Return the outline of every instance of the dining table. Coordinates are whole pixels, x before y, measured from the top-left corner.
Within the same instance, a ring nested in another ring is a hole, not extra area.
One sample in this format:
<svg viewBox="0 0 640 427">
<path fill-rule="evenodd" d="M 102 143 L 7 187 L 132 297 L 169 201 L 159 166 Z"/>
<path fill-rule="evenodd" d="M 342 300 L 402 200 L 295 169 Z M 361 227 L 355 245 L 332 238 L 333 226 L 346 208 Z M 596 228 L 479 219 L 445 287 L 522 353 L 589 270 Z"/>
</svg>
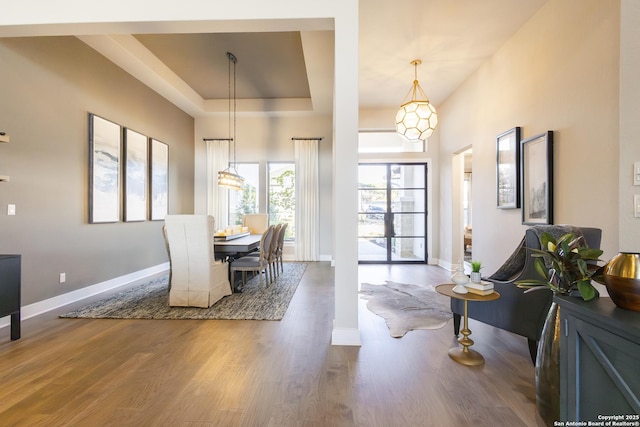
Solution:
<svg viewBox="0 0 640 427">
<path fill-rule="evenodd" d="M 222 238 L 214 238 L 214 255 L 216 259 L 220 259 L 228 262 L 229 266 L 236 259 L 258 250 L 262 236 L 261 234 L 248 234 L 239 237 L 229 236 Z M 238 277 L 232 277 L 230 272 L 229 274 L 229 279 L 232 285 L 233 291 L 234 293 L 242 292 L 241 281 Z M 239 276 L 238 272 L 235 276 Z"/>
<path fill-rule="evenodd" d="M 230 257 L 237 258 L 239 254 L 241 256 L 259 249 L 259 246 L 262 235 L 260 234 L 250 234 L 235 238 L 218 239 L 214 238 L 214 252 L 217 258 L 223 258 Z"/>
</svg>

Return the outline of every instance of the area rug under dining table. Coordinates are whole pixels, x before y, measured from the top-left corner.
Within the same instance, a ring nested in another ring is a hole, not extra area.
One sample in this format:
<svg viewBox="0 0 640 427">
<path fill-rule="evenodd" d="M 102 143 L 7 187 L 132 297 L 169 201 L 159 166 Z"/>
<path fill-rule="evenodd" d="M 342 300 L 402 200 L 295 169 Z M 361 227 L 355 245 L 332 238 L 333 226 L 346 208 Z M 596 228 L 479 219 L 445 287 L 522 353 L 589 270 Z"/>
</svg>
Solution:
<svg viewBox="0 0 640 427">
<path fill-rule="evenodd" d="M 79 309 L 59 316 L 63 318 L 91 318 L 128 319 L 224 319 L 247 320 L 281 320 L 286 312 L 287 308 L 307 267 L 307 263 L 284 263 L 283 270 L 272 284 L 265 289 L 260 287 L 259 278 L 255 277 L 248 281 L 241 293 L 234 293 L 221 299 L 209 308 L 185 307 L 169 307 L 168 302 L 168 274 L 161 276 Z"/>
</svg>

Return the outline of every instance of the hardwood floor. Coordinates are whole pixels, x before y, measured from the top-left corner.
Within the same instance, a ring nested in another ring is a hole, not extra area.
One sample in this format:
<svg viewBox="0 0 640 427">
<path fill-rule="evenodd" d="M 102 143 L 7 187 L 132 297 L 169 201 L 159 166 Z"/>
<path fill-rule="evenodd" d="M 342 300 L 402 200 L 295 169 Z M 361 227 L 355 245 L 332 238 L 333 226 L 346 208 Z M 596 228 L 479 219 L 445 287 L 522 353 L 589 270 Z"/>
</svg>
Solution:
<svg viewBox="0 0 640 427">
<path fill-rule="evenodd" d="M 401 339 L 391 338 L 383 319 L 373 314 L 360 302 L 361 347 L 330 346 L 333 315 L 333 271 L 328 263 L 310 263 L 283 321 L 112 320 L 60 319 L 56 316 L 86 303 L 74 304 L 23 322 L 21 340 L 10 342 L 7 328 L 0 329 L 0 426 L 386 426 L 544 426 L 535 411 L 534 369 L 530 361 L 525 339 L 471 320 L 470 326 L 476 349 L 486 357 L 483 367 L 466 367 L 453 362 L 446 353 L 455 343 L 451 322 L 441 329 L 410 332 Z M 431 266 L 390 266 L 360 265 L 360 282 L 379 283 L 389 280 L 417 284 L 435 284 L 448 281 L 450 272 Z"/>
</svg>

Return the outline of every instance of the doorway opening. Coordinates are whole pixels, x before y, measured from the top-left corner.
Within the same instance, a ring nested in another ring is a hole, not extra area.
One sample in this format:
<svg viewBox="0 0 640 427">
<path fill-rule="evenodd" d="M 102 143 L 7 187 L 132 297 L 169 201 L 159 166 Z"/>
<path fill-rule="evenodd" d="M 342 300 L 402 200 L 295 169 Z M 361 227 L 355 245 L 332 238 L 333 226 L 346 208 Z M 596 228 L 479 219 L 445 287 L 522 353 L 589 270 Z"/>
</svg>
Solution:
<svg viewBox="0 0 640 427">
<path fill-rule="evenodd" d="M 463 225 L 464 229 L 463 234 L 463 246 L 464 262 L 470 262 L 472 258 L 473 246 L 473 242 L 472 233 L 473 229 L 472 224 L 472 187 L 473 182 L 472 177 L 472 150 L 470 149 L 462 153 L 464 157 L 463 186 L 462 202 L 463 212 Z"/>
<path fill-rule="evenodd" d="M 427 247 L 427 163 L 367 163 L 359 165 L 358 192 L 359 203 L 358 236 L 358 258 L 360 263 L 427 263 L 428 258 Z"/>
</svg>

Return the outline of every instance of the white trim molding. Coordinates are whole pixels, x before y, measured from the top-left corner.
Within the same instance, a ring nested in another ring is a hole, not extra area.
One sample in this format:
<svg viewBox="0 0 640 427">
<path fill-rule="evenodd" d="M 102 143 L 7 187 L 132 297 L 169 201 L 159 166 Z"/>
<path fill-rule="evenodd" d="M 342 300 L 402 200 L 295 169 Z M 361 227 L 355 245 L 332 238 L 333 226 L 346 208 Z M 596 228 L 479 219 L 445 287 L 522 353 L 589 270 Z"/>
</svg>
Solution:
<svg viewBox="0 0 640 427">
<path fill-rule="evenodd" d="M 131 284 L 137 281 L 145 280 L 153 276 L 169 271 L 169 262 L 161 264 L 118 277 L 73 291 L 45 300 L 21 307 L 21 320 L 25 320 L 58 308 L 105 292 L 123 286 Z M 10 324 L 8 315 L 6 318 L 0 320 L 0 328 L 7 326 Z"/>
<path fill-rule="evenodd" d="M 448 261 L 440 259 L 438 259 L 437 264 L 437 265 L 447 270 L 452 271 L 454 270 L 454 264 Z"/>
<path fill-rule="evenodd" d="M 319 256 L 319 261 L 324 262 L 332 262 L 332 267 L 333 265 L 333 258 L 331 254 L 322 254 L 320 255 Z"/>
<path fill-rule="evenodd" d="M 331 345 L 338 346 L 362 346 L 361 340 L 360 333 L 359 329 L 353 328 L 333 328 L 332 334 Z"/>
</svg>

